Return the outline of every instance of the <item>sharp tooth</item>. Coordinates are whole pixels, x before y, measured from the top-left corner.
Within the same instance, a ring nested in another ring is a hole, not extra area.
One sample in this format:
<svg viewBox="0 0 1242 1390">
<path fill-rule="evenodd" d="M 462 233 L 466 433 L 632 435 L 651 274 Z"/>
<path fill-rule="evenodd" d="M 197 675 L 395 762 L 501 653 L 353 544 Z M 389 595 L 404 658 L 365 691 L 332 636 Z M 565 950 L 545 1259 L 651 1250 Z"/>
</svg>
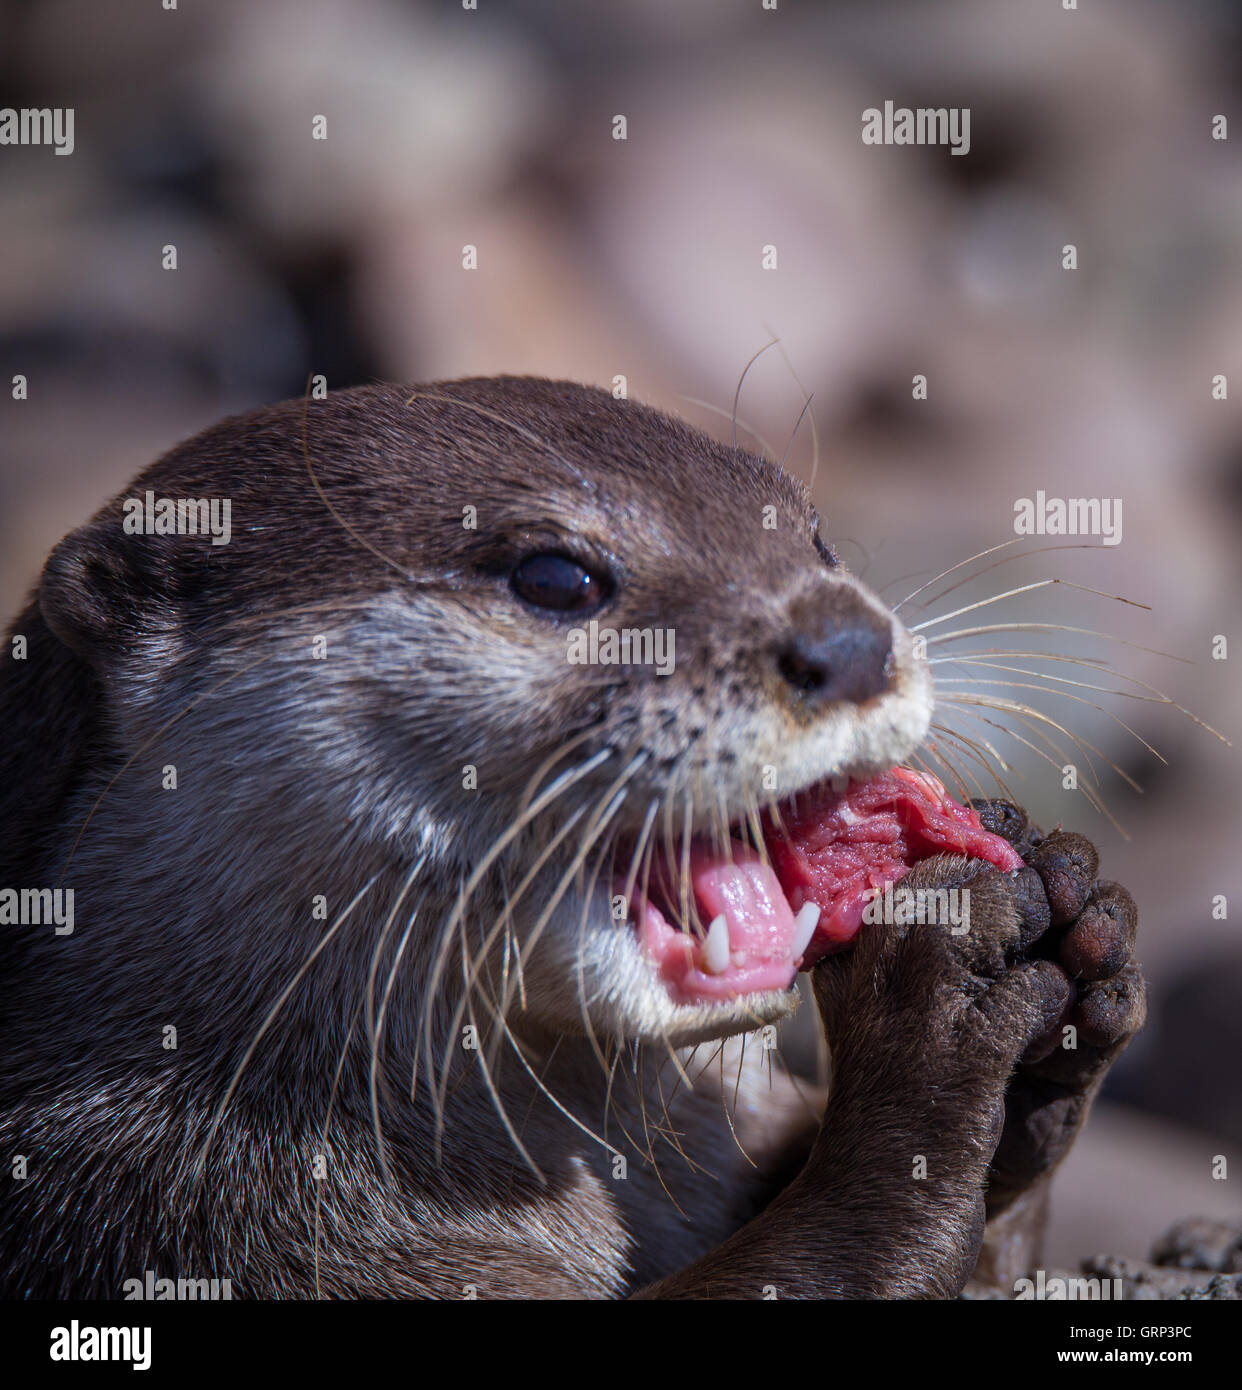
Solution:
<svg viewBox="0 0 1242 1390">
<path fill-rule="evenodd" d="M 795 916 L 795 931 L 793 941 L 793 955 L 795 960 L 804 953 L 817 927 L 821 913 L 820 905 L 807 901 L 799 910 Z"/>
<path fill-rule="evenodd" d="M 731 961 L 729 932 L 724 914 L 719 914 L 711 923 L 704 941 L 701 954 L 703 966 L 706 972 L 715 975 L 721 974 L 729 968 Z"/>
</svg>

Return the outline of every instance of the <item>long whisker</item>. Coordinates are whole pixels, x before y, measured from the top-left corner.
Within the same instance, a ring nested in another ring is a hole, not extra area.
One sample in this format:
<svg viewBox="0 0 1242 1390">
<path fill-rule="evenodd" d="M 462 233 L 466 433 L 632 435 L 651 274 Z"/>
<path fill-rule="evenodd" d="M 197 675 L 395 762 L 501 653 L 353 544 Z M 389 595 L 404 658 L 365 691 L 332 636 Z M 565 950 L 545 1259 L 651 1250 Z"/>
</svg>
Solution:
<svg viewBox="0 0 1242 1390">
<path fill-rule="evenodd" d="M 927 743 L 927 751 L 945 767 L 955 785 L 956 793 L 961 801 L 970 800 L 971 792 L 966 779 L 973 785 L 974 793 L 982 797 L 984 793 L 982 785 L 969 766 L 962 767 L 957 760 L 940 746 L 940 740 Z M 989 775 L 992 770 L 986 759 L 975 750 L 968 747 L 964 739 L 954 736 L 942 725 L 937 724 L 936 728 L 942 731 L 957 755 L 966 760 L 968 765 L 971 761 L 978 762 Z M 925 771 L 932 772 L 922 754 L 913 754 L 912 759 Z"/>
<path fill-rule="evenodd" d="M 762 434 L 745 420 L 739 417 L 732 417 L 738 427 L 739 426 L 757 442 L 766 456 L 773 460 L 777 457 L 775 451 Z M 677 393 L 680 399 L 706 410 L 727 420 L 731 419 L 729 411 L 712 403 L 699 398 Z"/>
<path fill-rule="evenodd" d="M 543 866 L 577 823 L 586 813 L 586 806 L 577 807 L 565 824 L 560 828 L 540 854 L 519 884 L 510 903 L 510 908 L 517 903 L 537 877 Z M 641 759 L 632 761 L 626 771 L 601 799 L 601 803 L 608 798 L 613 790 L 621 788 L 638 769 L 646 757 L 645 753 Z M 493 945 L 497 928 L 493 927 L 480 950 L 480 961 L 485 960 Z M 501 1013 L 506 1013 L 511 1004 L 511 995 L 505 995 L 501 1002 Z M 472 989 L 478 980 L 477 969 L 468 982 Z M 592 835 L 593 826 L 589 823 L 585 834 Z M 522 958 L 519 952 L 519 963 Z"/>
<path fill-rule="evenodd" d="M 235 1070 L 229 1085 L 218 1107 L 196 1163 L 196 1184 L 204 1174 L 207 1153 L 235 1093 L 244 1072 L 262 1040 L 292 993 L 310 968 L 331 942 L 357 905 L 374 884 L 379 875 L 377 870 L 359 890 L 312 950 L 305 961 L 275 1001 Z"/>
<path fill-rule="evenodd" d="M 775 337 L 755 352 L 746 364 L 739 378 L 735 389 L 732 406 L 732 448 L 736 453 L 737 447 L 737 429 L 736 425 L 737 413 L 741 390 L 747 375 L 751 367 L 758 358 L 778 341 Z"/>
<path fill-rule="evenodd" d="M 1059 578 L 1047 578 L 998 593 L 909 627 L 910 632 L 919 632 L 966 614 L 1018 595 L 1052 586 L 1061 586 L 1151 611 L 1150 606 L 1117 595 Z"/>
<path fill-rule="evenodd" d="M 1011 800 L 1017 800 L 1001 774 L 1016 775 L 1015 771 L 988 739 L 982 735 L 969 737 L 960 731 L 940 722 L 933 722 L 932 729 L 952 742 L 964 756 L 968 756 L 982 767 L 987 775 L 995 781 L 1002 792 Z M 928 744 L 935 757 L 943 758 L 937 739 Z"/>
<path fill-rule="evenodd" d="M 976 709 L 961 707 L 955 709 L 958 715 L 976 722 L 981 722 L 987 726 L 1005 734 L 1033 752 L 1043 760 L 1047 762 L 1059 772 L 1061 765 L 1044 749 L 1033 743 L 1009 725 L 1005 724 L 981 714 Z M 1062 759 L 1066 756 L 1043 730 L 1031 729 L 1032 734 L 1051 747 Z M 1090 796 L 1091 788 L 1084 782 L 1084 794 L 1096 809 L 1103 810 Z M 952 701 L 944 702 L 953 706 Z"/>
<path fill-rule="evenodd" d="M 1154 747 L 1139 735 L 1131 726 L 1100 704 L 1067 691 L 1054 689 L 1030 682 L 992 680 L 973 677 L 944 678 L 939 683 L 939 688 L 961 684 L 974 688 L 997 686 L 1010 689 L 1026 689 L 1058 696 L 1074 701 L 1095 710 L 1114 722 L 1162 762 L 1168 762 Z M 1120 774 L 1136 792 L 1141 792 L 1141 786 L 1122 771 Z"/>
<path fill-rule="evenodd" d="M 649 803 L 630 863 L 624 887 L 624 897 L 628 911 L 634 899 L 634 892 L 641 865 L 646 855 L 648 843 L 659 807 L 659 801 L 653 798 Z"/>
<path fill-rule="evenodd" d="M 1108 674 L 1122 680 L 1136 680 L 1116 668 L 1107 656 L 1072 655 L 1038 650 L 1033 648 L 1017 649 L 988 648 L 979 649 L 968 648 L 960 654 L 946 653 L 926 659 L 930 666 L 986 657 L 1010 659 L 1028 659 L 1077 665 L 1097 674 Z"/>
<path fill-rule="evenodd" d="M 1016 622 L 1014 623 L 981 625 L 940 634 L 926 639 L 928 647 L 964 637 L 982 635 L 995 632 L 1036 631 L 1064 632 L 1093 637 L 1114 642 L 1127 647 L 1190 665 L 1195 663 L 1176 655 L 1129 641 L 1107 632 L 1056 623 Z"/>
<path fill-rule="evenodd" d="M 688 1081 L 684 1068 L 674 1049 L 665 1041 L 667 1058 L 657 1070 L 655 1080 L 665 1124 L 659 1127 L 659 1131 L 668 1143 L 685 1162 L 692 1172 L 713 1180 L 718 1180 L 707 1168 L 693 1159 L 682 1143 L 683 1133 L 677 1128 L 669 1110 L 669 1105 L 683 1081 Z M 663 1084 L 664 1066 L 672 1063 L 676 1076 L 672 1093 L 666 1097 Z"/>
<path fill-rule="evenodd" d="M 608 1063 L 591 1021 L 585 983 L 585 939 L 596 883 L 605 858 L 610 858 L 610 883 L 615 870 L 616 840 L 602 842 L 589 882 L 585 885 L 581 895 L 583 904 L 578 925 L 578 950 L 576 954 L 576 986 L 580 1015 L 588 1042 L 604 1073 L 608 1074 Z M 625 900 L 628 909 L 630 900 L 628 895 Z M 608 894 L 610 910 L 612 893 Z"/>
<path fill-rule="evenodd" d="M 681 903 L 681 923 L 683 931 L 703 930 L 706 924 L 700 923 L 697 903 L 691 890 L 690 860 L 691 856 L 691 829 L 693 822 L 693 803 L 691 791 L 687 785 L 683 798 L 683 824 L 680 845 L 680 864 L 679 891 Z"/>
<path fill-rule="evenodd" d="M 600 800 L 608 799 L 602 811 L 598 809 L 584 831 L 583 841 L 559 882 L 550 895 L 539 916 L 521 947 L 523 957 L 528 959 L 541 937 L 557 906 L 592 850 L 625 801 L 627 795 L 626 784 L 633 773 L 647 761 L 649 755 L 644 751 L 638 755 L 606 791 Z"/>
<path fill-rule="evenodd" d="M 733 1096 L 733 1105 L 731 1109 L 727 1099 L 724 1071 L 725 1050 L 722 1046 L 719 1054 L 720 1062 L 720 1082 L 721 1106 L 733 1141 L 739 1153 L 753 1166 L 758 1167 L 744 1147 L 736 1130 L 734 1119 L 737 1102 L 737 1091 L 740 1084 L 742 1058 L 744 1054 L 745 1038 L 742 1039 L 742 1050 L 739 1056 L 738 1074 Z"/>
<path fill-rule="evenodd" d="M 624 780 L 648 757 L 645 753 L 634 760 L 614 785 L 616 790 L 608 806 L 587 828 L 582 845 L 544 907 L 538 920 L 521 948 L 522 960 L 528 959 L 561 899 L 600 835 L 624 802 L 625 796 Z M 539 1171 L 517 1138 L 492 1079 L 481 1049 L 478 1054 L 478 1062 L 494 1106 L 517 1148 L 533 1171 Z M 436 1144 L 438 1152 L 441 1135 L 444 1095 L 448 1080 L 447 1064 L 442 1073 L 437 1108 Z M 462 991 L 473 1023 L 472 997 L 479 992 L 477 988 Z M 460 914 L 455 914 L 458 923 L 464 922 Z"/>
<path fill-rule="evenodd" d="M 416 390 L 412 392 L 405 402 L 408 407 L 415 400 L 426 400 L 473 412 L 503 426 L 558 463 L 569 472 L 576 474 L 580 473 L 580 469 L 576 467 L 552 446 L 549 441 L 529 430 L 503 413 L 469 400 L 447 394 Z"/>
<path fill-rule="evenodd" d="M 653 1170 L 668 1200 L 682 1217 L 688 1219 L 686 1214 L 665 1181 L 661 1168 L 656 1156 L 646 1109 L 646 1100 L 647 1088 L 643 1077 L 645 1054 L 641 1049 L 636 1052 L 634 1071 L 636 1086 L 636 1093 L 639 1103 L 641 1120 L 648 1151 Z"/>
<path fill-rule="evenodd" d="M 517 813 L 524 813 L 529 807 L 544 778 L 557 763 L 597 732 L 593 727 L 587 727 L 560 744 L 536 769 L 529 779 L 517 804 Z"/>
<path fill-rule="evenodd" d="M 1124 772 L 1118 765 L 1087 739 L 1074 733 L 1045 713 L 1028 704 L 1009 700 L 1001 697 L 960 692 L 954 695 L 944 697 L 943 703 L 949 704 L 981 706 L 1002 712 L 1011 713 L 1025 721 L 1033 721 L 1049 726 L 1067 738 L 1086 755 L 1094 779 L 1094 768 L 1089 755 L 1094 752 L 1120 777 L 1130 782 L 1135 790 L 1142 791 Z M 1054 744 L 1057 752 L 1066 757 L 1065 751 Z"/>
<path fill-rule="evenodd" d="M 650 1146 L 646 1151 L 625 1122 L 625 1117 L 618 1102 L 615 1082 L 617 1073 L 620 1069 L 623 1054 L 619 1047 L 610 1068 L 604 1103 L 604 1132 L 606 1136 L 610 1117 L 614 1117 L 626 1141 L 642 1159 L 656 1166 L 656 1158 Z"/>
<path fill-rule="evenodd" d="M 779 468 L 784 469 L 802 420 L 810 408 L 812 398 L 808 395 L 796 420 L 785 450 L 779 462 Z M 810 486 L 814 486 L 814 468 L 819 460 L 815 459 Z"/>
<path fill-rule="evenodd" d="M 812 437 L 812 463 L 809 484 L 809 488 L 813 491 L 816 483 L 820 459 L 820 442 L 815 414 L 811 406 L 813 395 L 807 391 L 795 368 L 791 359 L 778 335 L 772 332 L 771 327 L 765 324 L 765 329 L 776 339 L 779 354 L 804 399 L 803 413 L 810 412 L 810 421 Z M 781 462 L 783 466 L 793 443 L 803 414 L 800 414 Z"/>
<path fill-rule="evenodd" d="M 473 893 L 490 868 L 521 831 L 544 809 L 612 756 L 612 750 L 605 747 L 584 762 L 568 769 L 556 778 L 515 817 L 484 854 L 458 893 L 456 902 L 442 931 L 440 945 L 433 960 L 426 989 L 425 1028 L 416 1050 L 414 1062 L 414 1078 L 416 1082 L 420 1054 L 424 1040 L 430 1052 L 432 1039 L 426 1030 L 430 1023 L 430 1001 L 436 997 L 457 926 Z M 437 1136 L 442 1126 L 442 1116 L 436 1113 Z"/>
<path fill-rule="evenodd" d="M 467 980 L 467 988 L 473 988 L 479 981 L 484 964 L 494 946 L 497 935 L 503 931 L 511 936 L 512 912 L 538 877 L 544 866 L 582 818 L 587 814 L 587 806 L 578 806 L 569 816 L 536 857 L 512 894 L 506 900 L 505 911 L 491 929 L 481 945 L 476 963 Z M 514 982 L 507 993 L 503 993 L 500 1007 L 503 1013 L 509 1008 L 521 977 L 520 953 Z M 449 1031 L 454 1032 L 461 1016 L 459 1004 Z"/>
<path fill-rule="evenodd" d="M 965 575 L 954 583 L 940 590 L 934 597 L 934 602 L 941 602 L 950 594 L 1003 566 L 1036 556 L 1042 557 L 1058 551 L 1081 550 L 1102 550 L 1106 548 L 1098 543 L 1084 543 L 1080 542 L 1055 545 L 1044 545 L 1036 546 L 1029 550 L 1009 555 Z M 1119 597 L 1111 594 L 1106 597 Z"/>
<path fill-rule="evenodd" d="M 375 1009 L 375 985 L 379 961 L 388 937 L 406 895 L 425 865 L 429 856 L 425 851 L 415 862 L 404 882 L 379 935 L 368 975 L 365 994 L 367 1031 L 371 1042 L 369 1081 L 370 1103 L 380 1171 L 386 1181 L 391 1181 L 382 1131 L 379 1100 L 379 1062 L 384 1020 L 390 995 L 402 957 L 417 915 L 417 908 L 410 914 L 386 982 L 378 1015 Z"/>
<path fill-rule="evenodd" d="M 1033 652 L 1002 652 L 988 651 L 969 655 L 949 655 L 932 658 L 928 664 L 952 663 L 990 667 L 1032 676 L 1042 680 L 1072 685 L 1142 702 L 1167 706 L 1190 720 L 1227 746 L 1233 746 L 1225 736 L 1198 718 L 1163 692 L 1137 677 L 1121 672 L 1109 672 L 1149 693 L 1144 695 L 1136 691 L 1104 687 L 1058 677 L 1048 672 L 1026 670 L 983 660 L 985 656 L 1016 657 L 1039 657 L 1054 661 L 1068 661 L 1098 669 L 1093 663 L 1085 659 L 1068 658 Z M 1153 754 L 1165 761 L 1156 749 L 1145 743 Z"/>
<path fill-rule="evenodd" d="M 487 1061 L 484 1048 L 481 1044 L 476 1051 L 477 1065 L 495 1112 L 515 1149 L 535 1177 L 542 1185 L 546 1185 L 546 1176 L 525 1147 L 508 1114 Z M 436 1108 L 437 1124 L 435 1136 L 435 1149 L 437 1162 L 441 1162 L 442 1131 L 440 1127 L 445 1103 L 444 1092 L 447 1088 L 449 1060 L 446 1056 L 439 1102 Z M 480 1043 L 484 1040 L 473 1010 L 473 999 L 477 996 L 487 1001 L 482 990 L 469 991 L 462 989 L 471 1026 Z M 468 949 L 466 944 L 464 919 L 459 919 L 459 935 L 461 939 L 463 974 L 469 959 Z M 499 1016 L 493 1011 L 493 1020 L 500 1022 Z"/>
<path fill-rule="evenodd" d="M 962 560 L 937 574 L 892 606 L 892 612 L 896 613 L 903 607 L 942 579 L 962 568 L 998 551 L 1019 544 L 1025 537 L 1016 537 L 992 546 Z"/>
<path fill-rule="evenodd" d="M 564 875 L 523 947 L 523 954 L 529 954 L 560 899 L 571 883 L 577 870 L 612 817 L 624 801 L 625 793 L 623 785 L 617 791 L 605 812 L 595 818 L 596 830 L 588 826 L 585 843 Z M 492 1078 L 481 1049 L 477 1058 L 493 1105 L 520 1154 L 541 1181 L 545 1180 L 540 1170 L 530 1157 L 514 1130 Z M 494 1020 L 500 1027 L 524 1067 L 556 1107 L 592 1138 L 599 1138 L 567 1110 L 532 1072 L 502 1013 L 492 1010 Z M 472 1021 L 474 1015 L 468 1001 L 478 994 L 486 1000 L 485 994 L 477 989 L 463 991 Z M 639 766 L 647 758 L 644 753 L 635 763 Z"/>
<path fill-rule="evenodd" d="M 1062 766 L 1043 749 L 1026 738 L 1009 725 L 988 718 L 975 710 L 960 708 L 959 713 L 964 717 L 975 718 L 1005 734 L 1029 749 L 1059 772 Z M 1124 839 L 1130 839 L 1128 833 L 1113 815 L 1100 793 L 1092 776 L 1081 778 L 1077 788 L 1091 806 L 1111 824 Z M 1064 761 L 1066 755 L 1043 730 L 1031 729 L 1033 734 L 1049 744 Z M 1016 716 L 1029 727 L 1032 722 L 1024 716 Z M 953 705 L 958 702 L 946 699 L 947 704 Z"/>
<path fill-rule="evenodd" d="M 320 1136 L 320 1147 L 326 1159 L 331 1120 L 348 1051 L 364 1005 L 364 1000 L 360 998 L 354 1010 L 336 1065 L 323 1127 Z M 315 1209 L 313 1254 L 316 1297 L 321 1298 L 319 1249 L 321 1232 L 321 1184 L 317 1182 L 315 1188 Z"/>
<path fill-rule="evenodd" d="M 501 1015 L 497 1020 L 512 1048 L 519 1063 L 526 1071 L 538 1089 L 551 1104 L 572 1124 L 596 1144 L 617 1156 L 621 1156 L 621 1151 L 606 1139 L 606 1135 L 598 1133 L 585 1124 L 564 1105 L 531 1067 L 520 1045 Z"/>
</svg>

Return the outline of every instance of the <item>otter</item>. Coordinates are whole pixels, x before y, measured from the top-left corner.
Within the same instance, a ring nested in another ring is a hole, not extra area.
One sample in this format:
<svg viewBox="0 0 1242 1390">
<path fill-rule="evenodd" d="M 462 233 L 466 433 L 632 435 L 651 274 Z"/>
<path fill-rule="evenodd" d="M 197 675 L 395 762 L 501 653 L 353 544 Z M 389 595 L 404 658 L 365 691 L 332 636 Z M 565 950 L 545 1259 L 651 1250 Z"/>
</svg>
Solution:
<svg viewBox="0 0 1242 1390">
<path fill-rule="evenodd" d="M 697 970 L 676 985 L 657 968 L 626 905 L 659 878 L 686 909 L 688 862 L 706 844 L 763 858 L 759 822 L 805 788 L 872 777 L 916 755 L 932 719 L 933 683 L 907 629 L 828 547 L 806 488 L 777 465 L 642 405 L 578 384 L 506 377 L 346 390 L 230 418 L 167 453 L 50 555 L 31 601 L 12 626 L 4 671 L 0 888 L 73 892 L 72 931 L 32 922 L 2 928 L 0 1147 L 13 1170 L 0 1199 L 0 1287 L 8 1297 L 114 1297 L 143 1276 L 229 1280 L 235 1297 L 949 1297 L 1028 1268 L 1049 1184 L 1111 1062 L 1143 1019 L 1143 978 L 1132 960 L 1135 908 L 1082 835 L 1040 833 L 1011 802 L 978 801 L 982 822 L 1013 845 L 1026 867 L 1009 872 L 953 852 L 924 859 L 906 881 L 972 891 L 970 931 L 874 924 L 809 972 L 833 1069 L 827 1095 L 772 1066 L 770 1038 L 800 1000 L 794 981 L 805 931 L 750 968 L 726 929 L 718 958 L 690 902 L 680 927 Z M 673 663 L 567 661 L 567 632 L 590 624 L 676 634 Z M 228 499 L 229 537 L 159 521 L 162 499 Z M 1077 1020 L 1078 1047 L 1058 1047 L 1066 1019 Z"/>
</svg>

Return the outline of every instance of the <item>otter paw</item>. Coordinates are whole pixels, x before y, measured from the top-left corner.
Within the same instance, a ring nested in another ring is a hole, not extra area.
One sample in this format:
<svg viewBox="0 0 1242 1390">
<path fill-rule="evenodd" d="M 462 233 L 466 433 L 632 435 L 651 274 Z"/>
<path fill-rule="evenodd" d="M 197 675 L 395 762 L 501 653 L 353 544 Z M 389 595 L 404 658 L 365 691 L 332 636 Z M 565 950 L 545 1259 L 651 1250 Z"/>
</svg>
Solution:
<svg viewBox="0 0 1242 1390">
<path fill-rule="evenodd" d="M 987 827 L 1011 841 L 1028 866 L 1016 875 L 1033 899 L 1046 898 L 1046 917 L 1035 907 L 1027 914 L 1031 929 L 1021 945 L 1026 957 L 1053 966 L 1065 982 L 1064 1003 L 1024 1052 L 1006 1093 L 1004 1126 L 989 1175 L 988 1209 L 994 1213 L 1054 1167 L 1068 1150 L 1109 1067 L 1145 1020 L 1145 984 L 1139 967 L 1132 959 L 1137 927 L 1137 910 L 1128 892 L 1116 882 L 1098 879 L 1098 853 L 1085 836 L 1060 830 L 1043 837 L 1012 802 L 972 802 Z"/>
<path fill-rule="evenodd" d="M 1021 1055 L 1063 1014 L 1072 992 L 1064 971 L 1051 961 L 1024 958 L 1021 943 L 1047 929 L 1048 905 L 1037 877 L 1025 870 L 1009 877 L 982 861 L 944 853 L 920 862 L 900 883 L 927 904 L 928 918 L 865 925 L 847 951 L 824 958 L 810 974 L 832 1057 L 834 1093 L 857 1072 L 865 1085 L 881 1075 L 905 1092 L 911 1113 L 925 1104 L 942 1106 L 946 1097 L 972 1095 L 982 1104 L 991 1096 L 997 1120 L 1004 1087 Z M 933 904 L 957 903 L 947 913 L 933 910 Z"/>
</svg>

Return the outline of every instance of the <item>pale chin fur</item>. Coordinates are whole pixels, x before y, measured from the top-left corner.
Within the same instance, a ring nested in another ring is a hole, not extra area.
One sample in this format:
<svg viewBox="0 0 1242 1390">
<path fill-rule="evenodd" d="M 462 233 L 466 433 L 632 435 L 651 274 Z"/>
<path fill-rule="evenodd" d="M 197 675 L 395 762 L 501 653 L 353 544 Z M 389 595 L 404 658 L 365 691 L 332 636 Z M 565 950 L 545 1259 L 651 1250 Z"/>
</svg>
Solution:
<svg viewBox="0 0 1242 1390">
<path fill-rule="evenodd" d="M 561 1032 L 655 1042 L 681 1047 L 750 1031 L 791 1015 L 800 1002 L 796 989 L 760 992 L 713 1004 L 684 1004 L 676 1002 L 642 951 L 635 927 L 611 919 L 609 887 L 597 884 L 588 903 L 575 891 L 567 894 L 532 947 L 524 972 L 528 1012 L 540 1025 Z M 783 796 L 825 780 L 872 776 L 908 759 L 925 737 L 932 715 L 932 686 L 927 665 L 911 660 L 909 635 L 895 623 L 899 675 L 895 687 L 861 718 L 854 714 L 852 738 L 816 730 L 785 759 L 793 772 Z"/>
</svg>

